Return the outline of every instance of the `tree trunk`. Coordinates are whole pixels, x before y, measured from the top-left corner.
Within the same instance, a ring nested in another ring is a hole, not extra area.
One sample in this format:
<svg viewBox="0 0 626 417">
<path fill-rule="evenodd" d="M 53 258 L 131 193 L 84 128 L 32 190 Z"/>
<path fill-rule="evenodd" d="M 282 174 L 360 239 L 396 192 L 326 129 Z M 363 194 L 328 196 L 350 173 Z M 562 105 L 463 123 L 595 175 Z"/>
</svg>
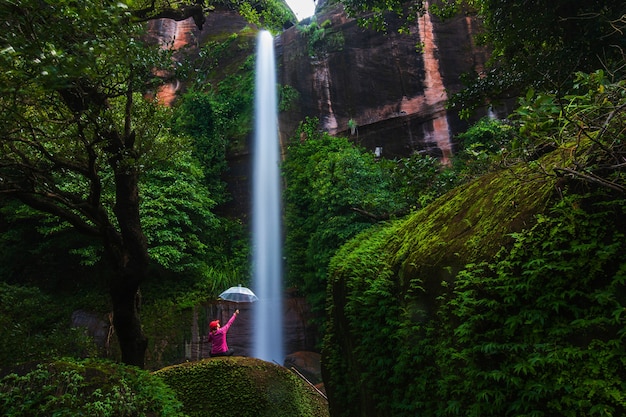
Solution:
<svg viewBox="0 0 626 417">
<path fill-rule="evenodd" d="M 149 265 L 149 258 L 146 239 L 141 226 L 139 207 L 138 172 L 135 168 L 123 168 L 115 174 L 116 196 L 116 202 L 114 210 L 119 226 L 119 232 L 110 226 L 105 234 L 105 244 L 115 266 L 115 274 L 110 283 L 110 293 L 113 306 L 113 323 L 118 339 L 122 355 L 122 361 L 126 364 L 133 365 L 143 368 L 147 343 L 147 339 L 143 332 L 140 317 L 140 307 L 141 301 L 140 286 L 146 277 Z"/>
<path fill-rule="evenodd" d="M 145 364 L 145 354 L 147 347 L 147 339 L 143 332 L 140 317 L 140 310 L 141 298 L 138 277 L 129 275 L 117 277 L 111 285 L 111 298 L 113 306 L 113 324 L 119 343 L 121 351 L 123 363 L 144 368 Z"/>
</svg>

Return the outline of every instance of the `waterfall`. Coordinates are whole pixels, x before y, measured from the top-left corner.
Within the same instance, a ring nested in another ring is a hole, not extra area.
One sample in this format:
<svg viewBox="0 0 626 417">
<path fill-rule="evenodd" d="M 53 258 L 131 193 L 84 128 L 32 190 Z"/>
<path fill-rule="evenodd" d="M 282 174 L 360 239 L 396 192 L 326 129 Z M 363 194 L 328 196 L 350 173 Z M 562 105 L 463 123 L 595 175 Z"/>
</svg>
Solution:
<svg viewBox="0 0 626 417">
<path fill-rule="evenodd" d="M 254 291 L 259 298 L 254 307 L 254 324 L 253 357 L 282 364 L 284 359 L 283 334 L 282 246 L 281 219 L 281 191 L 279 165 L 280 159 L 278 136 L 277 95 L 276 73 L 273 38 L 269 32 L 261 31 L 257 38 L 255 102 L 255 127 L 253 148 L 252 191 L 252 237 L 253 251 L 252 266 Z"/>
</svg>

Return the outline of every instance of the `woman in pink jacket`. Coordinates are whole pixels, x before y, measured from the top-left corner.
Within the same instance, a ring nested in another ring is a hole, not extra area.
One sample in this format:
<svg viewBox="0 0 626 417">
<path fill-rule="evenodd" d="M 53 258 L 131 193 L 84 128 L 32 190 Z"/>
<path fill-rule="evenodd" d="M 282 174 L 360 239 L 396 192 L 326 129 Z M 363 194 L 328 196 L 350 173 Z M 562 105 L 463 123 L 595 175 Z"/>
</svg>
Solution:
<svg viewBox="0 0 626 417">
<path fill-rule="evenodd" d="M 232 356 L 234 352 L 233 350 L 228 348 L 226 336 L 229 329 L 239 312 L 238 308 L 229 320 L 224 326 L 220 326 L 219 320 L 212 321 L 209 326 L 210 330 L 208 337 L 208 341 L 212 344 L 210 354 L 211 357 L 224 356 Z"/>
</svg>

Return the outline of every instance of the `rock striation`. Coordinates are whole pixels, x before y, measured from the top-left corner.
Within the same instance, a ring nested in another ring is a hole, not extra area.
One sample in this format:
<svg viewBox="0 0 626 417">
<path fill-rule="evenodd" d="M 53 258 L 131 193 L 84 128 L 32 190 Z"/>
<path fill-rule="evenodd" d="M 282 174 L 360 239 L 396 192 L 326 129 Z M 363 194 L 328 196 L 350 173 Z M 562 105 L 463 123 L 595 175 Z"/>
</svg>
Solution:
<svg viewBox="0 0 626 417">
<path fill-rule="evenodd" d="M 410 27 L 410 34 L 397 33 L 402 21 L 391 17 L 387 34 L 358 26 L 357 20 L 347 16 L 341 4 L 329 6 L 323 6 L 312 20 L 303 22 L 283 32 L 276 40 L 280 83 L 297 91 L 297 98 L 287 110 L 280 113 L 280 124 L 283 141 L 290 136 L 305 117 L 317 117 L 320 121 L 320 129 L 335 135 L 350 135 L 358 143 L 373 151 L 378 148 L 386 158 L 401 157 L 417 152 L 425 152 L 447 161 L 453 152 L 455 134 L 465 129 L 467 125 L 454 113 L 444 107 L 449 94 L 461 90 L 460 75 L 472 71 L 480 72 L 488 56 L 487 51 L 473 44 L 472 36 L 476 31 L 476 23 L 472 17 L 462 16 L 443 22 L 427 13 Z"/>
</svg>

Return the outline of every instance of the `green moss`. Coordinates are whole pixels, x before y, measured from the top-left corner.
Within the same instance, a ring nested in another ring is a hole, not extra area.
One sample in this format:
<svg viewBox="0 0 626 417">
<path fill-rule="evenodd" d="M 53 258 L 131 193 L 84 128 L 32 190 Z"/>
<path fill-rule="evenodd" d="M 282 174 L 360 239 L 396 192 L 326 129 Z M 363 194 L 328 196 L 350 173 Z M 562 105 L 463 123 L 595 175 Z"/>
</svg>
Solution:
<svg viewBox="0 0 626 417">
<path fill-rule="evenodd" d="M 403 356 L 431 330 L 422 326 L 435 319 L 446 280 L 452 282 L 457 273 L 468 263 L 491 259 L 504 247 L 513 243 L 511 234 L 532 226 L 537 214 L 544 210 L 553 193 L 555 178 L 537 174 L 527 167 L 521 166 L 504 171 L 485 175 L 448 193 L 422 210 L 404 219 L 369 229 L 343 246 L 332 259 L 329 268 L 328 330 L 324 340 L 324 367 L 328 370 L 331 401 L 333 415 L 354 415 L 355 410 L 391 410 L 394 406 L 393 396 L 379 385 L 398 383 L 398 375 L 411 374 L 411 369 L 397 368 L 398 358 Z M 357 387 L 352 381 L 361 381 Z"/>
<path fill-rule="evenodd" d="M 297 376 L 285 368 L 271 363 L 252 358 L 240 357 L 230 357 L 228 358 L 216 358 L 164 368 L 155 373 L 177 392 L 178 398 L 184 403 L 184 410 L 190 417 L 212 415 L 245 417 L 250 416 L 258 417 L 263 416 L 305 416 L 316 417 L 329 416 L 325 400 Z"/>
<path fill-rule="evenodd" d="M 391 263 L 398 266 L 398 276 L 407 278 L 431 274 L 434 270 L 444 271 L 444 275 L 438 279 L 447 279 L 445 271 L 453 272 L 469 262 L 492 257 L 504 246 L 510 242 L 510 234 L 529 226 L 533 221 L 534 215 L 542 211 L 553 192 L 555 180 L 549 177 L 531 174 L 528 169 L 520 166 L 506 171 L 491 173 L 458 188 L 436 200 L 423 210 L 411 216 L 403 221 L 393 239 L 388 242 L 387 251 L 392 256 Z"/>
</svg>

